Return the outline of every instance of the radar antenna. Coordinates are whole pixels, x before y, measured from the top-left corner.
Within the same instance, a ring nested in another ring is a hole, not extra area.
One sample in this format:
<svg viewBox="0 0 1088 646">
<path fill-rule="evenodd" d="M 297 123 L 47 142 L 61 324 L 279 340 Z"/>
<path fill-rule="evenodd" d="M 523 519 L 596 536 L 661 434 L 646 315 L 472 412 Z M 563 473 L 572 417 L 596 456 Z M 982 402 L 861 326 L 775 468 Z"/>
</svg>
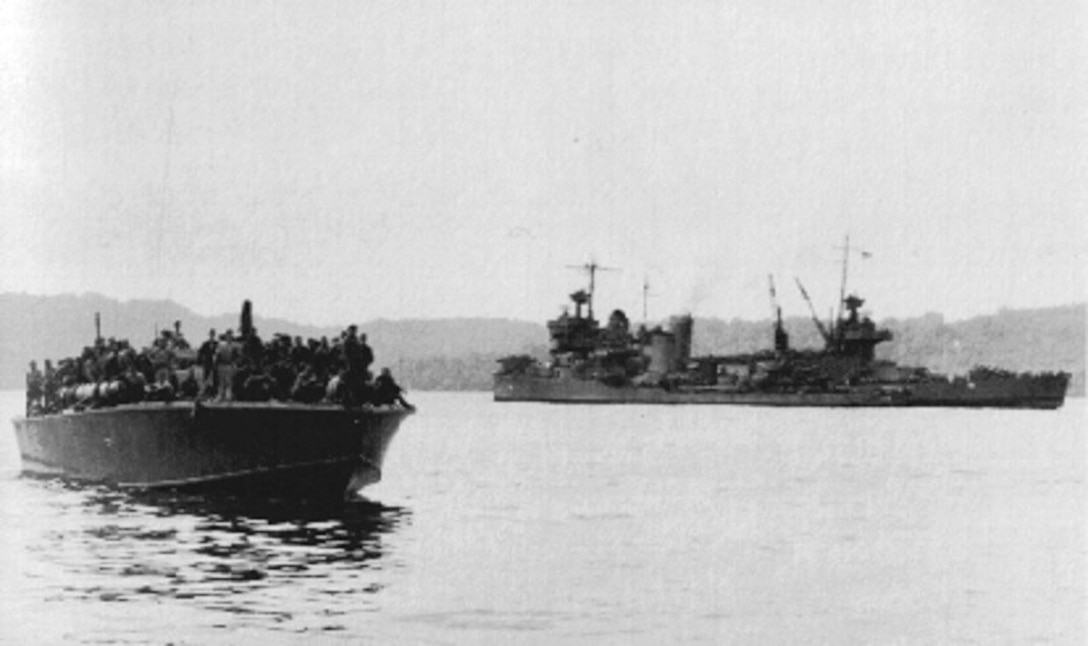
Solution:
<svg viewBox="0 0 1088 646">
<path fill-rule="evenodd" d="M 587 272 L 589 276 L 589 285 L 587 307 L 589 319 L 593 319 L 593 299 L 595 287 L 595 277 L 597 271 L 618 271 L 618 268 L 607 267 L 597 264 L 595 259 L 581 265 L 568 265 L 568 268 L 579 269 Z"/>
</svg>

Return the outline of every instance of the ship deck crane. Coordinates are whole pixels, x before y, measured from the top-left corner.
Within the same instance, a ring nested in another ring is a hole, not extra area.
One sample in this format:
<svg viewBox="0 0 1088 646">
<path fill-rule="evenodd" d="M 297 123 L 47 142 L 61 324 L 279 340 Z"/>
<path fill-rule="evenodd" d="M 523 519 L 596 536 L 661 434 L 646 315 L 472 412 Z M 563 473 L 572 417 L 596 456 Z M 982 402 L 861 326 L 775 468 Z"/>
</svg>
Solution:
<svg viewBox="0 0 1088 646">
<path fill-rule="evenodd" d="M 816 312 L 812 302 L 806 290 L 800 280 L 795 277 L 795 281 L 799 288 L 804 299 L 808 305 L 812 314 L 812 318 L 819 332 L 824 339 L 826 344 L 831 345 L 832 341 L 831 335 L 819 318 Z"/>
</svg>

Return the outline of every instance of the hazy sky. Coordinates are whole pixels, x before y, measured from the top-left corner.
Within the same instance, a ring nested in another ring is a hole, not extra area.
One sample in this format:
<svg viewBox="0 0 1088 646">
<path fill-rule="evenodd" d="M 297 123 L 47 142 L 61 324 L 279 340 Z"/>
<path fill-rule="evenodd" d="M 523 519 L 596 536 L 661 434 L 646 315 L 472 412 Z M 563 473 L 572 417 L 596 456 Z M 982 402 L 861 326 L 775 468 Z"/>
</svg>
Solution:
<svg viewBox="0 0 1088 646">
<path fill-rule="evenodd" d="M 584 277 L 568 267 L 592 259 L 621 270 L 599 275 L 598 309 L 620 306 L 641 319 L 643 278 L 651 282 L 650 317 L 687 309 L 699 316 L 755 318 L 769 315 L 767 275 L 774 272 L 787 314 L 808 312 L 792 282 L 799 275 L 824 313 L 838 292 L 840 247 L 845 234 L 873 257 L 851 259 L 850 284 L 868 297 L 877 318 L 941 311 L 951 318 L 1084 300 L 1088 195 L 1088 20 L 1082 2 L 908 0 L 682 1 L 221 2 L 71 2 L 7 1 L 0 10 L 0 290 L 48 294 L 92 291 L 119 298 L 170 298 L 202 314 L 232 312 L 249 297 L 260 314 L 325 325 L 384 318 L 482 315 L 537 320 L 554 315 Z"/>
</svg>

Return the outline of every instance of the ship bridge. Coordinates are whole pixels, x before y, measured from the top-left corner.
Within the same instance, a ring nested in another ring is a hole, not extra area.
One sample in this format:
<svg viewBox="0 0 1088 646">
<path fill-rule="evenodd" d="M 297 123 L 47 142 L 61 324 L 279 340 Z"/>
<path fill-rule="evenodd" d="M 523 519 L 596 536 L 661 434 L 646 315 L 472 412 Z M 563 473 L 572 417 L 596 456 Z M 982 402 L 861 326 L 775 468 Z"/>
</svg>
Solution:
<svg viewBox="0 0 1088 646">
<path fill-rule="evenodd" d="M 569 353 L 590 353 L 596 346 L 599 330 L 599 323 L 593 318 L 591 309 L 583 316 L 583 310 L 591 301 L 591 296 L 584 290 L 580 290 L 571 294 L 570 298 L 575 306 L 575 312 L 573 317 L 565 310 L 558 318 L 548 321 L 547 325 L 552 343 L 551 354 Z"/>
<path fill-rule="evenodd" d="M 888 329 L 878 329 L 873 321 L 867 317 L 860 317 L 858 311 L 865 301 L 856 295 L 849 295 L 843 302 L 848 312 L 847 316 L 840 319 L 835 331 L 835 349 L 838 354 L 857 357 L 866 361 L 873 361 L 875 354 L 875 346 L 894 337 Z"/>
</svg>

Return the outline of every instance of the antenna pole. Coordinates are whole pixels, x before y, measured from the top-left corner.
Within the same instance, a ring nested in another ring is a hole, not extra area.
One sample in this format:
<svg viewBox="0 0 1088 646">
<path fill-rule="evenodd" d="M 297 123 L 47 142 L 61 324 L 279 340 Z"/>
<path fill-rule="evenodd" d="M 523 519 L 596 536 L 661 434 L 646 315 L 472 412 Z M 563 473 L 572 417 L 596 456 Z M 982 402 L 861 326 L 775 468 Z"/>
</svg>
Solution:
<svg viewBox="0 0 1088 646">
<path fill-rule="evenodd" d="M 774 275 L 768 274 L 769 288 L 772 310 L 772 318 L 775 318 L 776 312 L 780 313 L 780 309 L 777 302 L 775 286 L 773 276 Z"/>
<path fill-rule="evenodd" d="M 647 306 L 649 287 L 648 281 L 644 278 L 643 287 L 643 323 L 645 326 L 648 320 Z"/>
<path fill-rule="evenodd" d="M 838 322 L 841 318 L 843 305 L 845 298 L 845 288 L 847 280 L 847 275 L 849 252 L 849 234 L 845 238 L 844 251 L 842 267 L 842 276 L 840 288 L 840 298 L 838 304 L 838 315 L 834 326 L 835 334 L 838 335 Z"/>
<path fill-rule="evenodd" d="M 595 274 L 598 267 L 596 263 L 592 261 L 586 265 L 590 278 L 589 285 L 588 316 L 591 320 L 594 318 L 593 313 L 593 298 L 595 287 Z"/>
</svg>

